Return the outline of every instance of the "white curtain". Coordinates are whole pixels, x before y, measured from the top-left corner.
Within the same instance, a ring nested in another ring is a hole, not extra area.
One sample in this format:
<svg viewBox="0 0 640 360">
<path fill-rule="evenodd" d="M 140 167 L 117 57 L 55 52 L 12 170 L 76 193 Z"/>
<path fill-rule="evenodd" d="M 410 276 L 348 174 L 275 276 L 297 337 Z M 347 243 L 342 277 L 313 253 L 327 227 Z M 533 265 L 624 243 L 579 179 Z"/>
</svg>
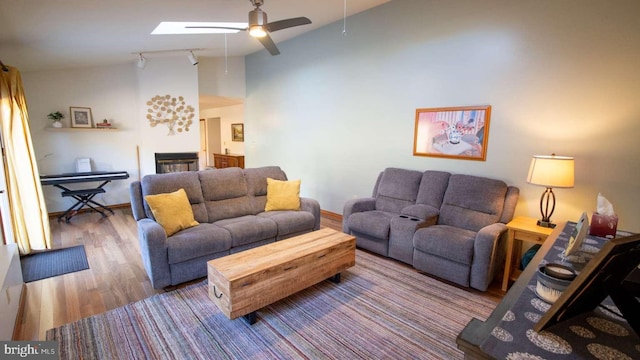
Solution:
<svg viewBox="0 0 640 360">
<path fill-rule="evenodd" d="M 27 254 L 34 250 L 43 250 L 52 248 L 49 220 L 32 143 L 29 126 L 26 102 L 20 72 L 14 67 L 6 66 L 7 70 L 0 69 L 0 128 L 4 151 L 5 178 L 14 239 L 6 239 L 7 242 L 17 242 L 21 254 Z"/>
</svg>

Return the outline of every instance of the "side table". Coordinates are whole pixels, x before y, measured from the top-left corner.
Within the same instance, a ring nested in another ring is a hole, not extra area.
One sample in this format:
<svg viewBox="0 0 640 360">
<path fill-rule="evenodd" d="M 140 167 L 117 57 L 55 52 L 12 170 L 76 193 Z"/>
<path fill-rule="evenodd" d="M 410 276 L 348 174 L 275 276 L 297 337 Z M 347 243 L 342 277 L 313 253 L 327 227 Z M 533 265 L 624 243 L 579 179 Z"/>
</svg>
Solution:
<svg viewBox="0 0 640 360">
<path fill-rule="evenodd" d="M 519 274 L 520 257 L 522 246 L 522 242 L 530 242 L 536 244 L 543 244 L 549 235 L 552 233 L 553 229 L 542 227 L 537 225 L 537 219 L 523 216 L 518 216 L 506 225 L 508 229 L 507 250 L 502 286 L 502 291 L 507 291 L 510 280 L 516 280 Z"/>
</svg>

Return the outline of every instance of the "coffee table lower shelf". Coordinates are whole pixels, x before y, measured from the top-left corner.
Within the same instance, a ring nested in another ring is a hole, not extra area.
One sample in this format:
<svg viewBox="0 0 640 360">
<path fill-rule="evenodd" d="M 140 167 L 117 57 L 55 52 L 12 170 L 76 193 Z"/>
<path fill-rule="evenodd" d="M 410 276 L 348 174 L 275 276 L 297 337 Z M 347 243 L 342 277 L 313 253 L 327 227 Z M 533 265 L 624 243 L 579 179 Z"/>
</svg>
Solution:
<svg viewBox="0 0 640 360">
<path fill-rule="evenodd" d="M 327 279 L 340 283 L 341 272 L 355 265 L 355 237 L 330 229 L 321 229 L 316 231 L 212 260 L 208 262 L 208 281 L 209 297 L 230 320 L 243 316 L 250 324 L 255 323 L 257 310 Z"/>
</svg>

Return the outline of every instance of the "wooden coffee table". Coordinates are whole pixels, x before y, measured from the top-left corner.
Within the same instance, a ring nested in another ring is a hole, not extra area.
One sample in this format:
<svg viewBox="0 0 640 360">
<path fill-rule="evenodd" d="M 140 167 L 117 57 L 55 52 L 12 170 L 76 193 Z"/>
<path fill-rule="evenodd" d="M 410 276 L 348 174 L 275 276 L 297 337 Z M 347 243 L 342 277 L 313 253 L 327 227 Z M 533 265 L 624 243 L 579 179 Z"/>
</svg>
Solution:
<svg viewBox="0 0 640 360">
<path fill-rule="evenodd" d="M 230 320 L 242 316 L 252 325 L 256 320 L 256 311 L 263 307 L 329 278 L 335 282 L 340 282 L 340 272 L 355 265 L 355 237 L 327 228 L 315 231 L 213 260 L 208 262 L 208 288 L 209 296 Z"/>
</svg>

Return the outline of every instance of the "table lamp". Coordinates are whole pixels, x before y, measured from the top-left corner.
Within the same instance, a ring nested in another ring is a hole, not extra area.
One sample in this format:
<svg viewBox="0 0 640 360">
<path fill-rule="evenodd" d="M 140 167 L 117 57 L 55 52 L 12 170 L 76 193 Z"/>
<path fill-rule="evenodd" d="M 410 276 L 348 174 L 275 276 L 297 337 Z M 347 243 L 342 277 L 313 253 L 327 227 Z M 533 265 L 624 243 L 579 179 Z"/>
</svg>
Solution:
<svg viewBox="0 0 640 360">
<path fill-rule="evenodd" d="M 574 185 L 574 161 L 573 157 L 557 156 L 553 154 L 550 156 L 538 155 L 534 155 L 532 159 L 527 179 L 527 183 L 547 187 L 543 193 L 540 200 L 540 208 L 542 219 L 538 220 L 537 224 L 542 227 L 553 228 L 556 226 L 550 220 L 555 208 L 555 195 L 551 188 L 572 188 Z"/>
</svg>

